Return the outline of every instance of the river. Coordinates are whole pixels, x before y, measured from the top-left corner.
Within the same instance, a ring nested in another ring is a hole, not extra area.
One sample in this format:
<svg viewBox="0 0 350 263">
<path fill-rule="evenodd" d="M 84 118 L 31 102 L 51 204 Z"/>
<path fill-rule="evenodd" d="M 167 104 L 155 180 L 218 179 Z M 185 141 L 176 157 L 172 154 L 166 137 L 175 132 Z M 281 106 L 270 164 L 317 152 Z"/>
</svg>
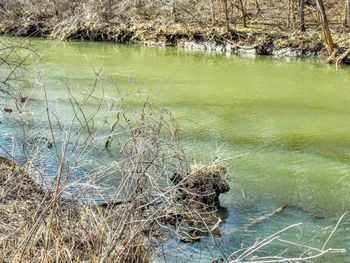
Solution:
<svg viewBox="0 0 350 263">
<path fill-rule="evenodd" d="M 277 60 L 265 57 L 254 58 L 186 51 L 175 48 L 147 47 L 85 42 L 60 42 L 40 40 L 33 40 L 44 54 L 40 64 L 42 78 L 52 101 L 64 100 L 67 85 L 75 92 L 83 91 L 93 83 L 94 77 L 92 66 L 96 69 L 102 69 L 101 76 L 105 84 L 105 93 L 112 97 L 121 93 L 126 94 L 125 103 L 133 107 L 141 106 L 147 96 L 154 107 L 165 107 L 173 113 L 181 129 L 181 135 L 186 146 L 197 160 L 227 159 L 244 153 L 244 157 L 228 162 L 231 186 L 232 190 L 221 198 L 223 223 L 222 228 L 222 237 L 217 239 L 224 251 L 218 251 L 208 238 L 209 246 L 214 246 L 212 253 L 220 257 L 239 249 L 242 243 L 248 245 L 291 224 L 303 222 L 302 231 L 289 231 L 284 238 L 310 245 L 320 246 L 325 239 L 323 235 L 331 232 L 324 227 L 336 224 L 339 217 L 350 209 L 350 68 L 337 68 L 314 60 Z M 200 243 L 190 245 L 174 242 L 163 244 L 168 258 L 159 257 L 158 262 L 171 262 L 178 256 L 177 260 L 192 255 L 192 262 L 208 262 L 213 256 L 205 252 L 204 245 Z M 350 248 L 349 230 L 350 220 L 345 220 L 331 245 L 342 248 Z M 277 215 L 247 230 L 241 230 L 241 226 L 286 204 L 290 205 Z M 350 262 L 348 254 L 327 256 L 324 262 Z M 281 247 L 273 246 L 262 253 L 272 253 Z"/>
</svg>

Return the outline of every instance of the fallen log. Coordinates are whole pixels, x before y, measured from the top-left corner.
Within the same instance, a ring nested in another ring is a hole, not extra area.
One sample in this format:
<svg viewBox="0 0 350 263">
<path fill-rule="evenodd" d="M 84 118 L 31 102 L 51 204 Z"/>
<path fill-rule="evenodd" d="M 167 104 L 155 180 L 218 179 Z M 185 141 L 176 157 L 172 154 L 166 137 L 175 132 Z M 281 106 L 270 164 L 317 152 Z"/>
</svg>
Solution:
<svg viewBox="0 0 350 263">
<path fill-rule="evenodd" d="M 255 219 L 249 223 L 244 225 L 243 228 L 244 229 L 246 230 L 264 221 L 270 220 L 271 218 L 280 213 L 284 211 L 285 207 L 286 209 L 288 205 L 285 205 L 276 209 L 270 213 L 263 216 L 259 217 Z"/>
</svg>

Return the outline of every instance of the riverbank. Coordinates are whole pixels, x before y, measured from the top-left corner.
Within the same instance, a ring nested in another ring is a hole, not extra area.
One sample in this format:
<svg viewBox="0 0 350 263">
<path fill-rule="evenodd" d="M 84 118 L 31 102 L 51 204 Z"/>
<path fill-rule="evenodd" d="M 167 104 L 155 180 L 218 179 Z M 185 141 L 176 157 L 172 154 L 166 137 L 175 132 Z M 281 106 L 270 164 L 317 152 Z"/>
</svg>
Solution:
<svg viewBox="0 0 350 263">
<path fill-rule="evenodd" d="M 316 58 L 325 59 L 328 57 L 326 48 L 324 44 L 322 31 L 312 30 L 308 32 L 286 32 L 281 30 L 277 30 L 253 28 L 237 28 L 227 33 L 223 28 L 217 27 L 206 28 L 197 26 L 170 25 L 140 24 L 137 25 L 127 24 L 92 23 L 92 21 L 83 21 L 76 23 L 66 21 L 59 24 L 52 28 L 46 26 L 41 23 L 35 24 L 30 23 L 20 28 L 14 25 L 13 27 L 7 27 L 0 23 L 0 34 L 9 36 L 38 37 L 57 39 L 63 41 L 76 40 L 99 41 L 156 46 L 166 46 L 183 48 L 187 50 L 198 50 L 226 54 L 235 54 L 251 56 L 263 55 L 272 56 L 278 58 Z M 335 33 L 333 37 L 338 46 L 339 50 L 345 51 L 350 45 L 349 33 Z"/>
<path fill-rule="evenodd" d="M 75 40 L 97 41 L 158 46 L 167 46 L 183 48 L 189 50 L 199 50 L 227 54 L 236 54 L 252 56 L 265 55 L 281 58 L 315 58 L 326 59 L 328 56 L 323 34 L 321 28 L 315 27 L 311 28 L 305 32 L 285 30 L 279 27 L 264 27 L 255 25 L 244 27 L 237 25 L 228 33 L 224 26 L 201 26 L 194 23 L 190 24 L 150 22 L 130 22 L 124 23 L 112 21 L 105 22 L 95 15 L 71 16 L 66 18 L 40 17 L 29 16 L 25 21 L 9 20 L 0 20 L 0 34 L 8 36 L 40 37 L 64 41 Z M 341 54 L 350 47 L 349 33 L 341 30 L 334 30 L 333 35 L 334 40 Z"/>
<path fill-rule="evenodd" d="M 24 1 L 3 3 L 0 7 L 0 34 L 11 36 L 33 36 L 64 40 L 110 41 L 110 42 L 181 47 L 187 49 L 229 54 L 260 55 L 267 55 L 278 57 L 311 58 L 327 58 L 343 54 L 350 46 L 349 30 L 350 26 L 344 16 L 344 5 L 327 0 L 324 1 L 325 10 L 322 16 L 326 17 L 327 31 L 322 24 L 320 18 L 320 10 L 315 4 L 308 1 L 302 7 L 295 4 L 289 4 L 278 1 L 248 1 L 244 4 L 233 3 L 211 0 L 209 4 L 207 1 L 153 1 L 145 0 L 120 2 L 116 1 L 77 1 L 43 2 L 28 2 Z M 326 42 L 323 32 L 328 32 L 327 39 L 333 38 L 332 43 Z M 329 47 L 327 52 L 326 43 L 333 44 Z"/>
</svg>

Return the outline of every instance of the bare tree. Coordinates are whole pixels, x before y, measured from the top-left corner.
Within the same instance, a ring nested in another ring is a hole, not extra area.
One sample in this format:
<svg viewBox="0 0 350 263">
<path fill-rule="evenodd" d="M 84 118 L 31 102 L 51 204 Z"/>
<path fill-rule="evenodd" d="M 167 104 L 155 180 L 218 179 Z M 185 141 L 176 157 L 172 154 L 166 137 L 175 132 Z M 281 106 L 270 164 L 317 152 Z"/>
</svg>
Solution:
<svg viewBox="0 0 350 263">
<path fill-rule="evenodd" d="M 288 10 L 287 23 L 287 27 L 290 28 L 291 28 L 292 24 L 292 20 L 294 23 L 293 17 L 294 19 L 294 14 L 293 14 L 294 9 L 293 6 L 294 8 L 293 2 L 295 1 L 291 0 L 288 0 Z"/>
<path fill-rule="evenodd" d="M 305 0 L 299 0 L 299 10 L 300 26 L 300 31 L 304 32 L 305 30 Z"/>
<path fill-rule="evenodd" d="M 260 13 L 261 10 L 260 7 L 258 0 L 255 0 L 256 13 L 258 13 L 256 14 Z"/>
<path fill-rule="evenodd" d="M 246 12 L 245 3 L 244 5 L 243 0 L 239 0 L 240 9 L 242 18 L 243 25 L 244 27 L 248 26 L 246 24 Z"/>
<path fill-rule="evenodd" d="M 345 17 L 344 24 L 345 28 L 349 28 L 350 26 L 350 0 L 345 0 Z"/>
<path fill-rule="evenodd" d="M 324 35 L 328 53 L 329 56 L 332 56 L 335 50 L 335 46 L 333 40 L 329 26 L 328 20 L 324 6 L 323 1 L 321 0 L 316 0 L 316 6 L 318 10 L 320 17 L 321 22 Z"/>
<path fill-rule="evenodd" d="M 225 18 L 225 20 L 226 30 L 228 34 L 230 31 L 229 21 L 228 6 L 228 0 L 222 0 L 224 8 Z"/>
<path fill-rule="evenodd" d="M 214 0 L 210 0 L 209 2 L 210 6 L 212 21 L 213 25 L 214 24 L 216 20 L 216 16 L 215 7 Z"/>
</svg>

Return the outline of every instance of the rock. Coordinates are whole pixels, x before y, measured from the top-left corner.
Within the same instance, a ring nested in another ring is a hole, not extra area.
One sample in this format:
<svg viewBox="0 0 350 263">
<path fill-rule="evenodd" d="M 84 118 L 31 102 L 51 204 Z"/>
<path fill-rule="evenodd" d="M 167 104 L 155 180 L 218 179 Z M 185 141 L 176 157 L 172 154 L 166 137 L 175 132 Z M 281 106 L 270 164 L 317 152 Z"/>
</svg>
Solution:
<svg viewBox="0 0 350 263">
<path fill-rule="evenodd" d="M 239 46 L 237 50 L 237 52 L 238 54 L 247 56 L 254 57 L 257 55 L 257 51 L 255 47 L 247 46 Z"/>
<path fill-rule="evenodd" d="M 190 41 L 186 41 L 184 42 L 183 43 L 183 48 L 188 50 L 199 51 L 204 51 L 216 53 L 224 53 L 225 49 L 225 46 L 223 45 L 217 44 L 214 42 L 198 42 Z"/>
<path fill-rule="evenodd" d="M 302 55 L 302 50 L 289 47 L 285 47 L 287 48 L 275 49 L 272 51 L 272 55 L 277 58 L 302 58 L 303 54 Z"/>
</svg>

